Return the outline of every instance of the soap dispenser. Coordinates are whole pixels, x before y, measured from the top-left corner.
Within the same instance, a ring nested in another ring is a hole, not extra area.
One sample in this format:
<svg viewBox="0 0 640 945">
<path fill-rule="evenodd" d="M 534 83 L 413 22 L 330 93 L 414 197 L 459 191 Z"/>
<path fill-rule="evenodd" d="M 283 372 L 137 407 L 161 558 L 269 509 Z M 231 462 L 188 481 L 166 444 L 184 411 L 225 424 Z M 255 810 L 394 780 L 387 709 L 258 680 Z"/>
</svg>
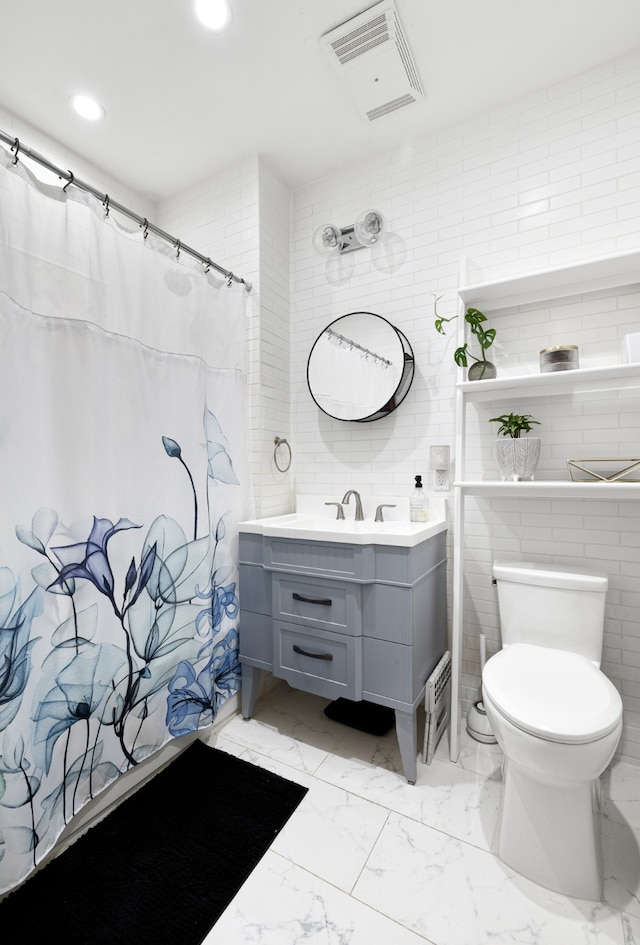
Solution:
<svg viewBox="0 0 640 945">
<path fill-rule="evenodd" d="M 423 488 L 421 475 L 415 475 L 415 487 L 410 497 L 410 522 L 427 522 L 427 500 Z"/>
</svg>

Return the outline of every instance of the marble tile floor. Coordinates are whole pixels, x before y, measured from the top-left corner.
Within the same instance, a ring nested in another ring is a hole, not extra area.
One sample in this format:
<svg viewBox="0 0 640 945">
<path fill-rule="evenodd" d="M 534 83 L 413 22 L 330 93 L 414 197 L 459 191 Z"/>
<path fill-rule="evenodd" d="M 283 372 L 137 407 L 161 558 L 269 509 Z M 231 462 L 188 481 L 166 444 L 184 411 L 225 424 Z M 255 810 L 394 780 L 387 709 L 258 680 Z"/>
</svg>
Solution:
<svg viewBox="0 0 640 945">
<path fill-rule="evenodd" d="M 251 721 L 234 716 L 208 736 L 208 743 L 310 788 L 304 800 L 205 940 L 210 945 L 454 945 L 640 945 L 640 766 L 615 761 L 603 777 L 603 817 L 604 901 L 597 903 L 572 899 L 539 887 L 506 867 L 492 852 L 500 801 L 501 754 L 497 746 L 480 745 L 465 735 L 458 765 L 450 764 L 445 736 L 431 765 L 418 764 L 418 782 L 411 786 L 404 780 L 394 731 L 379 739 L 328 720 L 323 711 L 327 700 L 293 690 L 282 682 L 261 698 Z"/>
</svg>

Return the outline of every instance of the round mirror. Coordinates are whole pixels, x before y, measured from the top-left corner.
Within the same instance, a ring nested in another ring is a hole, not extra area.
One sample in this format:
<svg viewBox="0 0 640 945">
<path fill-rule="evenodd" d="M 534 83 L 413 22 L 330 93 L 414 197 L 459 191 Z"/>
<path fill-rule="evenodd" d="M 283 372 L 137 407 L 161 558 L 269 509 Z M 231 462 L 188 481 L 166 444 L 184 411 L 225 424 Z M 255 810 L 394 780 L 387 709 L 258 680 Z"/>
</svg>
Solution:
<svg viewBox="0 0 640 945">
<path fill-rule="evenodd" d="M 368 312 L 354 312 L 339 318 L 328 325 L 315 341 L 308 360 L 307 377 L 311 395 L 321 411 L 338 420 L 366 422 L 382 418 L 394 411 L 407 394 L 414 376 L 414 355 L 407 338 L 385 318 Z"/>
</svg>

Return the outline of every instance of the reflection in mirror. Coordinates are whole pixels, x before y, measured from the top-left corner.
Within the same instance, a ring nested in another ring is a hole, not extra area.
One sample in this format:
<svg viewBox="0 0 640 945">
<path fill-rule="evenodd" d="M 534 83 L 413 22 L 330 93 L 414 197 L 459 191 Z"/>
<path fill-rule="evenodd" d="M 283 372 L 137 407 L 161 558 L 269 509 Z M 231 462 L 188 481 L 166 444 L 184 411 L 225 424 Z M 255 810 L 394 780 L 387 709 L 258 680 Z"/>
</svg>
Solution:
<svg viewBox="0 0 640 945">
<path fill-rule="evenodd" d="M 367 422 L 385 417 L 397 407 L 407 394 L 414 376 L 414 356 L 410 345 L 403 333 L 381 316 L 365 312 L 356 312 L 338 318 L 324 329 L 315 341 L 309 357 L 307 371 L 309 389 L 315 402 L 324 413 L 338 420 Z"/>
</svg>

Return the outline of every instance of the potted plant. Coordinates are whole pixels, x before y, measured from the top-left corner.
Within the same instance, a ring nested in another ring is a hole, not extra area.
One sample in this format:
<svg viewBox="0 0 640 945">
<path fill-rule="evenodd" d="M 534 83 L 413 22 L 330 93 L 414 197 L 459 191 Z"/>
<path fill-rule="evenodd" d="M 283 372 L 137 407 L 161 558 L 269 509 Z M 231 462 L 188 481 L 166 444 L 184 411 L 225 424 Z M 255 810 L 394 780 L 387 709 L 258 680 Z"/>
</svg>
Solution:
<svg viewBox="0 0 640 945">
<path fill-rule="evenodd" d="M 510 413 L 488 420 L 500 424 L 496 441 L 496 456 L 503 480 L 519 481 L 526 480 L 532 480 L 539 460 L 541 442 L 539 438 L 522 436 L 521 434 L 530 432 L 533 425 L 539 425 L 539 421 L 535 420 L 531 415 L 521 415 Z"/>
<path fill-rule="evenodd" d="M 496 374 L 496 367 L 485 356 L 485 352 L 493 344 L 496 334 L 496 329 L 486 327 L 487 317 L 475 307 L 468 307 L 464 316 L 465 321 L 469 326 L 471 334 L 475 336 L 481 349 L 481 357 L 477 357 L 469 350 L 468 341 L 454 351 L 454 361 L 459 366 L 467 368 L 469 357 L 474 361 L 468 371 L 468 379 L 473 380 L 494 378 Z M 440 334 L 446 334 L 443 326 L 458 317 L 457 315 L 449 318 L 439 315 L 437 311 L 437 303 L 443 297 L 434 295 L 434 312 L 435 318 L 434 327 Z"/>
</svg>

